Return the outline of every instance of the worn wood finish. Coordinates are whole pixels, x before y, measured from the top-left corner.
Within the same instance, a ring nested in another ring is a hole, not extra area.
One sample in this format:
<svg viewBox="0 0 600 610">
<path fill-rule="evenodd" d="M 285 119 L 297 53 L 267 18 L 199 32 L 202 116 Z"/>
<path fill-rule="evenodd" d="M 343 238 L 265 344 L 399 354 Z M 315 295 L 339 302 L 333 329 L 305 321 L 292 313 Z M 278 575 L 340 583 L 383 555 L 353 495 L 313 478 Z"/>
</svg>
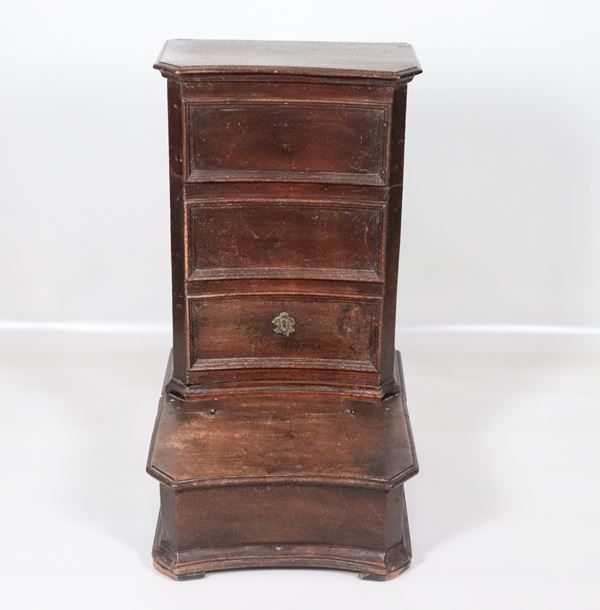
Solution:
<svg viewBox="0 0 600 610">
<path fill-rule="evenodd" d="M 379 312 L 380 299 L 368 301 L 344 298 L 286 295 L 227 295 L 223 296 L 197 297 L 190 300 L 190 331 L 193 338 L 190 353 L 190 369 L 197 370 L 205 369 L 240 368 L 318 368 L 366 371 L 376 371 L 378 355 L 376 330 L 374 321 Z M 274 332 L 274 319 L 284 312 L 294 320 L 294 331 L 288 336 Z"/>
<path fill-rule="evenodd" d="M 272 486 L 255 488 L 218 488 L 210 491 L 175 493 L 161 485 L 162 510 L 159 518 L 153 551 L 155 565 L 160 571 L 177 580 L 204 576 L 206 572 L 230 569 L 264 567 L 291 567 L 330 568 L 356 571 L 364 578 L 374 580 L 389 580 L 410 566 L 411 550 L 403 488 L 401 484 L 388 493 L 342 488 Z M 189 549 L 178 549 L 176 531 L 183 540 L 196 545 Z M 304 544 L 294 540 L 320 539 L 319 544 Z M 234 546 L 223 546 L 223 540 L 234 540 Z M 179 520 L 176 526 L 167 521 Z"/>
<path fill-rule="evenodd" d="M 382 402 L 317 395 L 298 395 L 266 391 L 204 399 L 186 405 L 164 393 L 160 401 L 155 432 L 148 461 L 148 472 L 161 482 L 161 508 L 154 549 L 155 562 L 160 570 L 178 579 L 202 575 L 208 571 L 244 567 L 332 567 L 384 578 L 406 569 L 411 559 L 403 483 L 419 471 L 407 413 L 399 359 L 396 367 L 401 393 Z"/>
<path fill-rule="evenodd" d="M 289 75 L 299 76 L 303 75 L 337 77 L 342 76 L 377 79 L 410 79 L 422 71 L 412 47 L 405 43 L 381 43 L 377 44 L 280 41 L 238 41 L 181 39 L 167 41 L 155 65 L 166 76 L 185 75 L 189 77 L 205 74 L 230 74 Z"/>
<path fill-rule="evenodd" d="M 327 395 L 282 393 L 265 389 L 246 395 L 230 394 L 194 401 L 186 405 L 165 393 L 160 402 L 156 430 L 148 465 L 151 474 L 174 489 L 222 486 L 228 482 L 237 486 L 293 482 L 388 490 L 414 475 L 418 468 L 402 387 L 400 393 L 383 401 L 345 398 Z M 402 375 L 398 359 L 397 375 Z"/>
<path fill-rule="evenodd" d="M 411 562 L 403 484 L 418 469 L 406 409 L 401 365 L 395 355 L 394 333 L 403 172 L 406 85 L 421 69 L 409 44 L 314 43 L 176 40 L 167 42 L 155 66 L 168 80 L 169 156 L 171 199 L 173 310 L 173 346 L 147 469 L 161 484 L 161 510 L 153 554 L 158 569 L 176 578 L 199 576 L 208 571 L 240 567 L 281 566 L 332 567 L 357 571 L 370 578 L 385 579 L 401 572 Z"/>
<path fill-rule="evenodd" d="M 385 144 L 388 125 L 386 108 L 290 102 L 284 105 L 275 99 L 269 103 L 189 104 L 187 117 L 189 150 L 188 181 L 282 181 L 337 182 L 355 184 L 386 184 Z"/>
<path fill-rule="evenodd" d="M 297 374 L 298 365 L 291 361 L 288 373 L 257 367 L 254 372 L 239 373 L 250 383 L 275 382 L 336 385 L 345 393 L 352 387 L 365 396 L 387 395 L 393 382 L 395 303 L 402 187 L 377 188 L 293 183 L 277 184 L 271 183 L 251 184 L 184 184 L 180 176 L 172 176 L 173 264 L 174 316 L 182 320 L 174 325 L 174 387 L 180 382 L 189 388 L 177 390 L 192 396 L 196 384 L 207 390 L 236 382 L 237 376 L 222 377 L 219 367 L 212 367 L 213 373 L 199 372 L 194 355 L 195 335 L 192 329 L 194 310 L 189 303 L 198 296 L 231 298 L 235 295 L 246 295 L 268 299 L 285 292 L 289 297 L 310 295 L 332 301 L 378 299 L 378 313 L 372 319 L 369 350 L 378 356 L 370 359 L 377 367 L 354 368 L 365 373 L 362 377 L 350 378 L 335 366 L 328 376 L 321 373 L 323 359 L 336 359 L 318 346 L 327 344 L 328 334 L 313 345 L 312 361 L 317 365 L 313 368 L 307 362 L 301 375 Z M 233 351 L 239 349 L 238 336 L 221 332 L 217 340 Z M 265 307 L 263 318 L 254 321 L 265 329 L 277 312 Z M 332 336 L 338 336 L 340 351 L 349 339 L 332 328 Z M 292 338 L 290 349 L 297 344 Z"/>
<path fill-rule="evenodd" d="M 189 207 L 188 218 L 189 280 L 255 278 L 298 279 L 319 279 L 380 282 L 383 207 L 375 204 L 356 202 L 343 205 L 325 204 L 314 205 L 310 200 L 294 204 L 287 199 L 253 202 L 202 202 Z M 307 242 L 311 242 L 311 249 L 306 247 Z"/>
</svg>

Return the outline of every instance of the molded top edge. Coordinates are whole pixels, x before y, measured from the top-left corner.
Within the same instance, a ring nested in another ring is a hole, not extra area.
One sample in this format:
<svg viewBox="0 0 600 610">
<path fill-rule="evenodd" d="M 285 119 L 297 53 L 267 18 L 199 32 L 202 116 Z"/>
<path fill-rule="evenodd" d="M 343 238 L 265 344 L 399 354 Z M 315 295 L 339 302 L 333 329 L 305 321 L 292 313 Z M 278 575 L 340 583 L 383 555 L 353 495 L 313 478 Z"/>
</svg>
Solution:
<svg viewBox="0 0 600 610">
<path fill-rule="evenodd" d="M 346 77 L 377 79 L 408 79 L 423 72 L 413 49 L 408 43 L 371 43 L 217 40 L 173 39 L 166 42 L 154 66 L 166 76 L 202 75 L 211 74 L 259 74 Z"/>
</svg>

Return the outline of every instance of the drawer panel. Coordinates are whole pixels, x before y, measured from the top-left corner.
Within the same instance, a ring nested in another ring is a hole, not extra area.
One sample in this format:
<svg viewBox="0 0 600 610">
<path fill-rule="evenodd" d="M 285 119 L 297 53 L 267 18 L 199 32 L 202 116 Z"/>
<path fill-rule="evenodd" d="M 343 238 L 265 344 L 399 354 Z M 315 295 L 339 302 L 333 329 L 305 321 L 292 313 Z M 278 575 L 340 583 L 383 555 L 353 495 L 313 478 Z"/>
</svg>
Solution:
<svg viewBox="0 0 600 610">
<path fill-rule="evenodd" d="M 188 181 L 309 181 L 383 185 L 387 183 L 388 107 L 384 106 L 302 103 L 257 103 L 197 104 L 187 104 Z"/>
<path fill-rule="evenodd" d="M 350 281 L 380 281 L 383 206 L 346 204 L 330 206 L 312 203 L 254 202 L 250 203 L 204 203 L 191 205 L 188 210 L 188 233 L 189 237 L 188 266 L 190 280 L 253 278 L 282 278 L 323 279 Z"/>
<path fill-rule="evenodd" d="M 377 371 L 377 364 L 380 299 L 365 300 L 291 295 L 236 295 L 234 296 L 194 297 L 189 299 L 190 345 L 191 370 L 234 368 L 324 368 L 366 371 Z"/>
</svg>

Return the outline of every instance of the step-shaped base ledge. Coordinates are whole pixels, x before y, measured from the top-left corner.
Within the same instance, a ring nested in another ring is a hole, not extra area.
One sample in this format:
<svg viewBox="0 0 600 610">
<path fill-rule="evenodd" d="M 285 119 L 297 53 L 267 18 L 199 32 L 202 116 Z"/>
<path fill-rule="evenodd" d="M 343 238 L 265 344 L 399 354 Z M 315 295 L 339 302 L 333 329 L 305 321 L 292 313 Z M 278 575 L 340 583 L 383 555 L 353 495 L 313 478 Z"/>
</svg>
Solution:
<svg viewBox="0 0 600 610">
<path fill-rule="evenodd" d="M 364 579 L 379 580 L 391 579 L 409 566 L 411 554 L 403 483 L 418 471 L 404 392 L 383 400 L 361 400 L 315 395 L 307 396 L 274 392 L 248 396 L 227 396 L 185 403 L 173 402 L 163 393 L 149 457 L 148 472 L 161 482 L 161 510 L 152 554 L 158 570 L 176 579 L 200 577 L 211 571 L 244 568 L 294 567 L 343 569 L 358 572 Z M 404 388 L 399 357 L 396 376 L 400 387 Z"/>
<path fill-rule="evenodd" d="M 242 396 L 236 395 L 185 402 L 172 400 L 166 393 L 162 395 L 150 449 L 147 470 L 155 478 L 172 489 L 193 489 L 225 486 L 282 484 L 327 485 L 388 490 L 403 483 L 419 471 L 406 403 L 400 358 L 397 352 L 396 379 L 403 392 L 382 400 L 353 399 L 315 394 L 308 395 L 282 392 L 263 392 Z"/>
</svg>

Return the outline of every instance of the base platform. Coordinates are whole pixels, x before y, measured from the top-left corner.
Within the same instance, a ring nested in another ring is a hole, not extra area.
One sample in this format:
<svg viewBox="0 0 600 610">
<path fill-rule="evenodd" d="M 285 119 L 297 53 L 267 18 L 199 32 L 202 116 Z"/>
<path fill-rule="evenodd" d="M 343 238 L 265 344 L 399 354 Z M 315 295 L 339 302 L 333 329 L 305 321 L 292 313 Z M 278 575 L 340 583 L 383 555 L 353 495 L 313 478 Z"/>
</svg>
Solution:
<svg viewBox="0 0 600 610">
<path fill-rule="evenodd" d="M 185 402 L 162 395 L 148 462 L 148 472 L 160 481 L 161 505 L 153 552 L 156 569 L 175 579 L 199 578 L 211 571 L 244 568 L 331 568 L 355 571 L 368 580 L 386 580 L 403 572 L 410 564 L 411 552 L 403 484 L 418 471 L 404 394 L 381 400 L 359 400 L 307 394 L 265 393 L 242 396 L 223 396 Z M 398 358 L 399 387 L 404 387 Z"/>
</svg>

